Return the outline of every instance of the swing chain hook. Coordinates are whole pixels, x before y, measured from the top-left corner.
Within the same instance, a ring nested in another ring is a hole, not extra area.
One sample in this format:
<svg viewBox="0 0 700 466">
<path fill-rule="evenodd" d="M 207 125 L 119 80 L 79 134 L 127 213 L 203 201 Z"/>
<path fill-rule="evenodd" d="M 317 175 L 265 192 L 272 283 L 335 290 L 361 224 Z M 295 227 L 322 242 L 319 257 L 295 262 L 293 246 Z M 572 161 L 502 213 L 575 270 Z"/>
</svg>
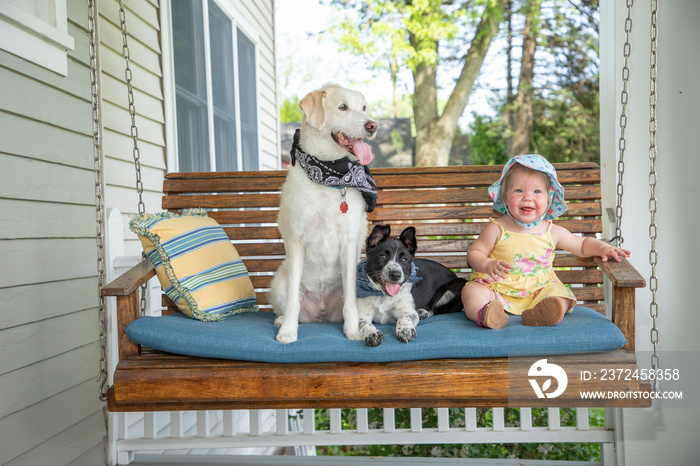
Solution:
<svg viewBox="0 0 700 466">
<path fill-rule="evenodd" d="M 107 399 L 107 385 L 108 381 L 106 347 L 107 341 L 106 300 L 101 291 L 105 283 L 105 229 L 103 163 L 101 142 L 100 111 L 97 67 L 96 22 L 96 9 L 94 0 L 88 0 L 88 24 L 92 117 L 94 167 L 95 189 L 96 224 L 97 262 L 98 294 L 99 298 L 99 341 L 100 355 L 98 376 L 96 380 L 99 384 L 99 399 L 104 403 Z"/>
<path fill-rule="evenodd" d="M 619 156 L 619 160 L 617 166 L 618 174 L 616 210 L 616 219 L 615 234 L 611 242 L 614 241 L 617 247 L 622 247 L 624 240 L 621 229 L 622 223 L 623 210 L 622 203 L 624 191 L 623 180 L 625 168 L 625 163 L 626 137 L 625 132 L 627 124 L 628 84 L 629 80 L 629 60 L 631 53 L 631 46 L 630 37 L 632 29 L 632 12 L 633 0 L 627 0 L 626 4 L 627 8 L 627 16 L 625 23 L 626 40 L 623 48 L 624 64 L 622 71 L 622 76 L 623 88 L 621 92 L 621 111 L 619 123 L 620 129 L 620 136 L 618 144 Z"/>
<path fill-rule="evenodd" d="M 650 113 L 649 129 L 650 139 L 649 151 L 650 171 L 649 177 L 650 193 L 649 205 L 650 217 L 649 236 L 651 245 L 649 259 L 651 270 L 649 285 L 651 293 L 650 314 L 652 321 L 652 326 L 650 337 L 653 348 L 653 353 L 651 357 L 651 366 L 655 373 L 660 366 L 660 358 L 658 352 L 659 333 L 657 328 L 658 308 L 657 296 L 658 284 L 656 269 L 658 258 L 656 247 L 657 229 L 656 221 L 657 201 L 655 190 L 657 182 L 656 160 L 658 151 L 656 142 L 657 122 L 656 108 L 657 104 L 657 56 L 658 34 L 657 15 L 658 9 L 657 0 L 651 0 L 651 27 L 650 34 L 651 42 L 650 65 L 650 95 L 649 99 Z M 659 381 L 655 378 L 652 385 L 652 390 L 657 393 Z"/>
</svg>

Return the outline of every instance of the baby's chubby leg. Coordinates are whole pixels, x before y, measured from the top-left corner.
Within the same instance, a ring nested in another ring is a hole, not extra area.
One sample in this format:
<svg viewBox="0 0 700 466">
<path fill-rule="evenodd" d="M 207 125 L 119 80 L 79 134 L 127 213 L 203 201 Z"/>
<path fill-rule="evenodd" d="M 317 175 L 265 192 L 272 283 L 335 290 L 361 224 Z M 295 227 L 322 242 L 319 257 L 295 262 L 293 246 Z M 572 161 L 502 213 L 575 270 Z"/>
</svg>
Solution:
<svg viewBox="0 0 700 466">
<path fill-rule="evenodd" d="M 495 293 L 487 286 L 477 282 L 469 282 L 462 288 L 461 297 L 464 311 L 467 318 L 472 321 L 476 322 L 478 318 L 478 312 L 486 305 L 495 299 L 496 297 Z"/>
<path fill-rule="evenodd" d="M 500 302 L 496 301 L 496 294 L 487 286 L 477 282 L 469 282 L 463 287 L 461 295 L 464 311 L 467 318 L 482 327 L 493 328 L 503 328 L 509 320 L 507 315 L 504 311 L 503 306 Z"/>
</svg>

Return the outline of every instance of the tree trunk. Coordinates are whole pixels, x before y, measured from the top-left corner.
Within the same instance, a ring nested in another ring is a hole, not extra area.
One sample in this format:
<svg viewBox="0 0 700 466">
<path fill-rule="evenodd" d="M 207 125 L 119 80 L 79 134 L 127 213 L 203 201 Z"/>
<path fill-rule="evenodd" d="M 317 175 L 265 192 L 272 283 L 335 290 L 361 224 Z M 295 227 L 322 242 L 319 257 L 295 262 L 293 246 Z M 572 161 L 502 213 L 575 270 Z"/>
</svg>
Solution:
<svg viewBox="0 0 700 466">
<path fill-rule="evenodd" d="M 437 106 L 436 67 L 423 64 L 416 67 L 414 71 L 414 118 L 416 126 L 416 166 L 443 166 L 448 164 L 450 151 L 453 142 L 458 121 L 465 109 L 473 86 L 491 42 L 497 32 L 502 16 L 503 6 L 506 0 L 497 0 L 496 4 L 488 8 L 483 15 L 464 61 L 462 70 L 442 115 L 438 115 Z M 411 38 L 412 45 L 416 48 L 415 39 Z"/>
<path fill-rule="evenodd" d="M 537 25 L 540 13 L 540 0 L 529 0 L 526 6 L 526 22 L 523 32 L 523 41 L 520 76 L 517 93 L 514 105 L 515 115 L 512 128 L 512 136 L 509 148 L 509 158 L 529 153 L 533 127 L 532 114 L 532 90 L 534 71 L 534 59 L 537 35 Z"/>
<path fill-rule="evenodd" d="M 506 121 L 509 129 L 514 126 L 513 104 L 514 102 L 513 77 L 513 69 L 512 71 L 513 59 L 512 55 L 513 49 L 513 35 L 512 12 L 513 6 L 511 0 L 507 0 L 505 10 L 505 18 L 507 26 L 507 46 L 506 50 L 507 58 L 507 68 L 506 73 L 507 77 L 506 104 Z M 508 154 L 511 150 L 512 137 L 508 137 Z"/>
<path fill-rule="evenodd" d="M 390 62 L 390 68 L 392 84 L 392 108 L 391 112 L 394 119 L 398 118 L 399 108 L 399 100 L 397 83 L 398 65 L 397 61 L 396 56 L 392 54 Z"/>
</svg>

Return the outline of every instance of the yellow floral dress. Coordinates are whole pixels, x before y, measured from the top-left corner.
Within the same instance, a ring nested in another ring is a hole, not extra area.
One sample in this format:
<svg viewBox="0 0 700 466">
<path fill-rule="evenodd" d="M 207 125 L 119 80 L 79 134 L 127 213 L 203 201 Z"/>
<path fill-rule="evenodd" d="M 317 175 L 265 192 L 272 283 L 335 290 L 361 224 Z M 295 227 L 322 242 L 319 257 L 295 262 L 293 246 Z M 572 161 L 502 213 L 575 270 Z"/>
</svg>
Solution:
<svg viewBox="0 0 700 466">
<path fill-rule="evenodd" d="M 489 257 L 493 259 L 502 260 L 514 266 L 506 278 L 499 278 L 495 279 L 485 273 L 473 272 L 469 279 L 485 285 L 495 292 L 497 297 L 503 304 L 506 311 L 511 314 L 520 315 L 526 310 L 533 307 L 543 299 L 547 297 L 560 297 L 571 299 L 575 303 L 576 299 L 570 289 L 561 283 L 553 269 L 553 264 L 555 256 L 555 246 L 550 233 L 551 225 L 550 220 L 546 231 L 542 233 L 519 233 L 506 230 L 497 222 L 490 220 L 501 228 L 501 235 Z M 571 311 L 573 305 L 566 311 Z"/>
</svg>

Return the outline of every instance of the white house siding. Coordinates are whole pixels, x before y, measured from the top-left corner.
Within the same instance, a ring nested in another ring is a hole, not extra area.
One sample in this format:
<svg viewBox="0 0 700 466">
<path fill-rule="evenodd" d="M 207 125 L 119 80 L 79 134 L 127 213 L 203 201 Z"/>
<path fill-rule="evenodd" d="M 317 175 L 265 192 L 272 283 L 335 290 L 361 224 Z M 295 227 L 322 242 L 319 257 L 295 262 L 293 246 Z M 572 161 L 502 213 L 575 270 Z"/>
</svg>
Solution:
<svg viewBox="0 0 700 466">
<path fill-rule="evenodd" d="M 699 189 L 700 169 L 697 146 L 698 109 L 700 105 L 700 55 L 698 47 L 700 43 L 700 3 L 695 0 L 678 0 L 671 2 L 658 2 L 657 111 L 657 221 L 658 326 L 662 368 L 675 369 L 669 352 L 682 352 L 687 362 L 697 361 L 700 348 L 697 332 L 700 327 L 700 314 L 695 293 L 698 260 L 697 233 L 700 228 Z M 624 246 L 632 251 L 631 261 L 649 283 L 651 268 L 649 261 L 649 202 L 650 38 L 650 0 L 634 1 L 632 21 L 628 118 L 626 134 L 625 166 L 622 233 L 625 239 Z M 629 466 L 698 464 L 700 453 L 700 405 L 697 394 L 696 374 L 687 373 L 682 376 L 686 382 L 683 392 L 686 408 L 665 408 L 655 401 L 652 409 L 624 409 L 621 414 L 622 426 L 618 455 Z M 602 167 L 609 180 L 606 186 L 614 190 L 619 128 L 620 97 L 625 35 L 626 2 L 601 1 L 601 7 L 614 18 L 612 35 L 600 42 L 604 45 L 614 39 L 614 50 L 605 50 L 610 54 L 607 73 L 603 75 L 601 89 L 613 79 L 615 88 L 607 96 L 601 95 L 601 127 L 615 134 L 603 134 Z M 648 287 L 637 293 L 636 345 L 640 367 L 650 368 L 651 293 Z M 616 200 L 608 199 L 608 207 Z"/>
<path fill-rule="evenodd" d="M 136 114 L 135 121 L 138 131 L 138 148 L 141 167 L 141 178 L 144 188 L 143 199 L 147 212 L 161 211 L 162 182 L 166 169 L 164 116 L 163 71 L 161 64 L 160 10 L 158 0 L 125 1 L 129 53 Z M 134 144 L 131 135 L 131 119 L 128 108 L 129 103 L 125 75 L 126 64 L 123 55 L 123 44 L 117 0 L 99 1 L 99 21 L 101 84 L 103 130 L 105 166 L 105 202 L 108 207 L 116 207 L 123 213 L 125 227 L 128 231 L 128 222 L 138 211 L 138 196 L 136 190 L 136 176 L 134 166 Z M 134 235 L 126 231 L 128 256 L 140 254 L 140 244 Z"/>
<path fill-rule="evenodd" d="M 74 49 L 68 51 L 66 76 L 55 73 L 0 49 L 0 243 L 0 435 L 0 464 L 62 465 L 71 463 L 84 464 L 103 457 L 101 445 L 105 432 L 105 422 L 95 377 L 98 369 L 98 332 L 94 192 L 88 63 L 87 10 L 83 0 L 67 1 L 68 16 L 67 32 L 74 40 Z"/>
</svg>

